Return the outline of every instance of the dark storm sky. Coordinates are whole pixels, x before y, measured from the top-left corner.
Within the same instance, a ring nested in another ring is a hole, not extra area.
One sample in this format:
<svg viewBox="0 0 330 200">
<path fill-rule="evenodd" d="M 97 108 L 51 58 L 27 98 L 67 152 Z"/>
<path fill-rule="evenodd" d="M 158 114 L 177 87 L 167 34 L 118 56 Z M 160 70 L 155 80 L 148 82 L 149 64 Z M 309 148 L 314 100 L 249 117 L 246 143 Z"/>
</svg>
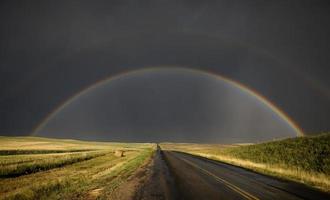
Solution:
<svg viewBox="0 0 330 200">
<path fill-rule="evenodd" d="M 288 114 L 308 133 L 330 130 L 330 35 L 330 1 L 292 1 L 288 0 L 260 1 L 233 0 L 221 1 L 167 1 L 163 0 L 137 1 L 112 0 L 108 1 L 24 1 L 2 0 L 0 6 L 0 135 L 22 135 L 30 133 L 50 111 L 77 92 L 101 79 L 129 70 L 162 65 L 171 66 L 173 65 L 212 71 L 240 82 L 264 95 Z"/>
</svg>

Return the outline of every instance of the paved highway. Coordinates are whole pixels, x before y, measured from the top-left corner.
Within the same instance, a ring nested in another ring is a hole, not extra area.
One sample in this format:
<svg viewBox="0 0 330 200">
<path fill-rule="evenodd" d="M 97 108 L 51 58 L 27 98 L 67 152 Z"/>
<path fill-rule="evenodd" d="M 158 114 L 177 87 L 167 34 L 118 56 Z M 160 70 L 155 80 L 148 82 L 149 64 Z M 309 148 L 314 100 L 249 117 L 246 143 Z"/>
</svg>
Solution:
<svg viewBox="0 0 330 200">
<path fill-rule="evenodd" d="M 282 200 L 289 199 L 330 199 L 329 195 L 300 184 L 263 175 L 238 167 L 200 157 L 178 152 L 166 151 L 159 151 L 170 171 L 175 181 L 175 199 L 196 199 L 200 200 L 205 199 L 209 200 L 216 199 L 247 199 L 251 200 L 264 199 L 278 199 Z"/>
</svg>

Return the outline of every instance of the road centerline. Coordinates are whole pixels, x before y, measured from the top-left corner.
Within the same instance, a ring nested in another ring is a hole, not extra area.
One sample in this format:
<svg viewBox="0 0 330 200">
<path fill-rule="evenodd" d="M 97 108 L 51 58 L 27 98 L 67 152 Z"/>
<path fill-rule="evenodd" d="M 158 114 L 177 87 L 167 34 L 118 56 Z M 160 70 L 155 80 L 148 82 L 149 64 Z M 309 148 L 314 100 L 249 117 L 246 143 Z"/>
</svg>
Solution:
<svg viewBox="0 0 330 200">
<path fill-rule="evenodd" d="M 227 187 L 236 192 L 247 199 L 252 200 L 259 200 L 259 198 L 247 192 L 235 185 L 231 183 L 224 179 L 217 176 L 211 172 L 202 168 L 188 160 L 183 158 L 178 158 L 180 157 L 174 156 L 177 158 L 198 169 L 202 171 L 203 173 L 208 175 L 216 179 L 217 181 L 222 183 L 226 185 Z"/>
</svg>

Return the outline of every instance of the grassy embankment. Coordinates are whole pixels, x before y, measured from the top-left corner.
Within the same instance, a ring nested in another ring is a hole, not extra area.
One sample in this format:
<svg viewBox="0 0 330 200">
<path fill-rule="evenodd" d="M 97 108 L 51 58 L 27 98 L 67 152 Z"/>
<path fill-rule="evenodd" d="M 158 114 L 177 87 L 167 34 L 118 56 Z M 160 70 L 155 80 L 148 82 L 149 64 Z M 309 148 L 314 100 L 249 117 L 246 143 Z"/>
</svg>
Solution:
<svg viewBox="0 0 330 200">
<path fill-rule="evenodd" d="M 312 137 L 302 137 L 269 142 L 252 145 L 228 145 L 200 144 L 177 144 L 165 143 L 160 146 L 165 149 L 180 151 L 197 155 L 243 167 L 266 174 L 296 181 L 318 188 L 324 191 L 330 192 L 330 133 Z"/>
<path fill-rule="evenodd" d="M 133 172 L 150 158 L 155 148 L 155 144 L 121 143 L 90 142 L 71 140 L 64 140 L 40 138 L 28 137 L 0 137 L 0 199 L 94 199 L 92 198 L 105 199 L 111 197 L 111 193 L 121 184 L 124 183 Z M 125 157 L 117 157 L 113 154 L 115 150 L 121 150 L 125 151 Z"/>
</svg>

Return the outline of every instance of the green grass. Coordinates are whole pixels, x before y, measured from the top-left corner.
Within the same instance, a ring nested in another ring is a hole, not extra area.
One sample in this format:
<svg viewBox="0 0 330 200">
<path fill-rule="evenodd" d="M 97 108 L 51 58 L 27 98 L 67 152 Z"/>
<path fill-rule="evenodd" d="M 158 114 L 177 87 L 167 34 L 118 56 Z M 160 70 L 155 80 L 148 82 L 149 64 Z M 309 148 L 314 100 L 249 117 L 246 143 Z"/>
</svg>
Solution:
<svg viewBox="0 0 330 200">
<path fill-rule="evenodd" d="M 127 178 L 133 174 L 135 170 L 150 158 L 155 148 L 155 144 L 129 143 L 90 142 L 74 140 L 65 140 L 31 137 L 0 137 L 0 150 L 4 152 L 9 151 L 19 154 L 0 155 L 0 199 L 88 199 L 95 189 L 102 188 L 102 191 L 97 194 L 98 198 L 108 199 L 112 191 L 125 182 Z M 125 157 L 116 157 L 113 152 L 118 149 L 125 151 Z"/>
<path fill-rule="evenodd" d="M 28 161 L 24 159 L 17 158 L 15 159 L 16 156 L 10 156 L 12 162 L 15 161 L 17 162 L 8 164 L 8 161 L 4 159 L 5 163 L 1 158 L 0 161 L 0 178 L 9 177 L 16 177 L 22 175 L 24 175 L 59 167 L 91 159 L 100 156 L 105 155 L 106 152 L 98 151 L 96 152 L 73 153 L 69 153 L 58 155 L 40 155 L 39 157 L 35 156 L 33 158 L 32 156 L 33 160 Z"/>
<path fill-rule="evenodd" d="M 241 145 L 228 145 L 200 144 L 169 144 L 165 143 L 160 145 L 164 149 L 180 151 L 197 155 L 243 167 L 262 173 L 303 183 L 320 189 L 326 191 L 330 192 L 330 133 L 325 133 L 317 136 L 309 137 L 300 137 L 269 142 L 259 144 Z"/>
<path fill-rule="evenodd" d="M 293 169 L 302 170 L 309 172 L 316 172 L 323 173 L 330 176 L 330 134 L 322 134 L 322 135 L 311 137 L 301 137 L 292 139 L 288 139 L 260 144 L 237 147 L 224 149 L 223 152 L 226 155 L 245 160 L 249 160 L 253 162 L 259 163 L 263 163 L 271 165 L 279 165 L 288 166 Z"/>
</svg>

